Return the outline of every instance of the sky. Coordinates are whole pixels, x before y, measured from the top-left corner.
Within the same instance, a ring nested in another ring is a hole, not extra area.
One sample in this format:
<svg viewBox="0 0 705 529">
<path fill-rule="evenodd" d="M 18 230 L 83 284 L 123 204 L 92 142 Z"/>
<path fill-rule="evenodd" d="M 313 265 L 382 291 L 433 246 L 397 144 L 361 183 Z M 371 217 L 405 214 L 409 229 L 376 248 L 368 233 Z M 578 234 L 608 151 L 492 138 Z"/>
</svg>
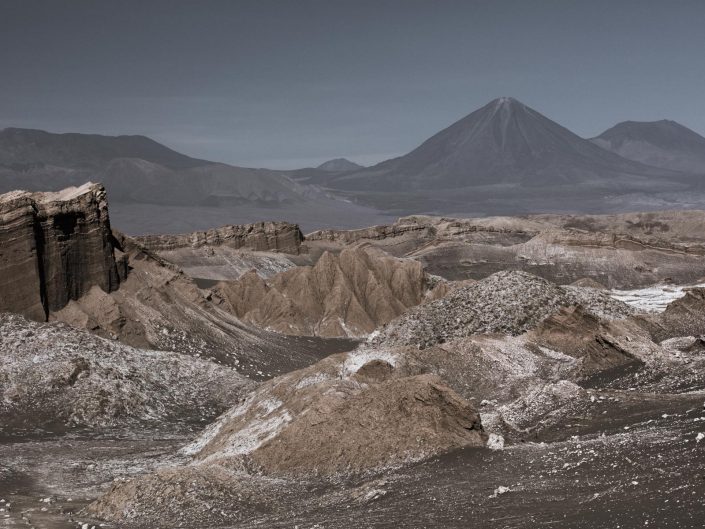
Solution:
<svg viewBox="0 0 705 529">
<path fill-rule="evenodd" d="M 519 1 L 389 0 L 191 0 L 0 0 L 0 128 L 15 126 L 62 132 L 146 135 L 181 152 L 201 158 L 250 167 L 293 168 L 313 166 L 331 158 L 344 157 L 366 165 L 406 153 L 433 134 L 495 98 L 511 95 L 584 137 L 592 137 L 620 121 L 673 119 L 705 136 L 705 0 L 523 0 Z"/>
</svg>

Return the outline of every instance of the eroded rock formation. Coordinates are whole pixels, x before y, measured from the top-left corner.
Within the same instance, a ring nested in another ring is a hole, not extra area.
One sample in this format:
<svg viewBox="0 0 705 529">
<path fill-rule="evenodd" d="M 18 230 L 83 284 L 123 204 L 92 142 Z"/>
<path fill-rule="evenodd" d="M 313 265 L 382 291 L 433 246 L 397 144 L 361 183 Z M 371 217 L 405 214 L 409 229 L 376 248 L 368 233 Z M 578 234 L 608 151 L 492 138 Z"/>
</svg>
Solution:
<svg viewBox="0 0 705 529">
<path fill-rule="evenodd" d="M 258 378 L 312 364 L 323 354 L 344 351 L 351 346 L 346 343 L 327 344 L 284 336 L 248 326 L 231 313 L 211 302 L 206 295 L 193 281 L 177 267 L 163 260 L 130 238 L 116 234 L 128 259 L 130 274 L 117 291 L 109 293 L 95 287 L 77 300 L 73 300 L 62 309 L 51 314 L 49 319 L 62 321 L 76 327 L 87 329 L 102 336 L 114 338 L 136 347 L 170 351 L 210 358 L 228 365 L 236 365 L 241 373 Z"/>
<path fill-rule="evenodd" d="M 625 215 L 616 217 L 599 216 L 574 218 L 567 216 L 495 217 L 468 219 L 457 219 L 427 216 L 412 216 L 401 218 L 393 224 L 358 230 L 324 230 L 307 235 L 305 244 L 311 254 L 320 248 L 331 250 L 353 243 L 366 243 L 382 249 L 393 255 L 413 258 L 423 263 L 427 271 L 450 280 L 480 279 L 500 270 L 521 270 L 535 274 L 557 283 L 566 284 L 588 277 L 610 288 L 635 288 L 667 280 L 683 283 L 695 282 L 705 275 L 702 244 L 697 234 L 697 221 L 703 216 L 685 212 L 681 215 L 665 215 L 666 222 L 658 229 L 646 229 L 659 223 L 652 218 Z"/>
<path fill-rule="evenodd" d="M 299 254 L 301 244 L 304 239 L 298 225 L 285 222 L 260 222 L 251 224 L 224 226 L 204 231 L 178 235 L 150 235 L 135 237 L 138 242 L 148 249 L 156 252 L 188 247 L 197 248 L 204 246 L 219 246 L 223 245 L 237 249 L 242 248 L 259 251 L 278 251 L 293 254 Z"/>
<path fill-rule="evenodd" d="M 299 473 L 311 471 L 327 474 L 339 472 L 356 472 L 414 461 L 457 447 L 484 445 L 485 440 L 478 412 L 473 406 L 450 389 L 435 375 L 421 375 L 360 384 L 349 378 L 314 381 L 307 380 L 304 373 L 295 373 L 292 377 L 269 384 L 254 393 L 249 401 L 225 414 L 185 451 L 200 460 L 213 462 L 225 459 L 243 457 L 267 473 Z"/>
<path fill-rule="evenodd" d="M 11 192 L 0 196 L 0 311 L 16 312 L 36 320 L 46 320 L 50 312 L 61 309 L 71 300 L 78 299 L 96 285 L 106 293 L 115 290 L 127 273 L 126 262 L 111 233 L 105 189 L 101 185 L 89 183 L 77 188 L 71 188 L 55 193 L 33 193 L 22 191 Z"/>
<path fill-rule="evenodd" d="M 218 283 L 214 289 L 223 306 L 245 321 L 287 334 L 326 336 L 360 336 L 371 332 L 378 326 L 391 320 L 408 308 L 422 302 L 432 285 L 419 262 L 383 256 L 371 249 L 358 248 L 344 249 L 339 255 L 325 252 L 314 266 L 302 266 L 285 271 L 266 280 L 253 271 L 238 280 Z"/>
<path fill-rule="evenodd" d="M 663 313 L 643 316 L 640 321 L 651 333 L 655 339 L 659 341 L 680 336 L 702 336 L 705 332 L 705 288 L 689 288 L 684 296 L 671 302 Z"/>
</svg>

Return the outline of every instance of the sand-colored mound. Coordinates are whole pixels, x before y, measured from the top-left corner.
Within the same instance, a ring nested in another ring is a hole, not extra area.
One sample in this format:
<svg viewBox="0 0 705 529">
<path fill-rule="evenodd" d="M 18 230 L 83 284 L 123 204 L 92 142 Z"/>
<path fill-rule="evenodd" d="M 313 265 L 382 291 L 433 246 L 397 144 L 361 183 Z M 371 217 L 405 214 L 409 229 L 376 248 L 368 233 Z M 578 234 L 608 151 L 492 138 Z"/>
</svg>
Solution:
<svg viewBox="0 0 705 529">
<path fill-rule="evenodd" d="M 328 365 L 297 372 L 266 384 L 248 397 L 246 402 L 225 414 L 196 441 L 185 450 L 199 461 L 226 463 L 228 459 L 243 459 L 266 473 L 290 473 L 313 472 L 325 474 L 364 470 L 414 461 L 453 448 L 465 446 L 482 446 L 484 442 L 479 416 L 473 407 L 444 384 L 436 375 L 426 375 L 378 380 L 367 375 L 364 383 L 354 376 L 357 368 L 341 380 L 328 371 L 335 369 L 332 359 Z"/>
<path fill-rule="evenodd" d="M 106 494 L 88 506 L 85 513 L 92 517 L 128 524 L 128 527 L 164 527 L 165 520 L 170 520 L 178 516 L 183 527 L 218 527 L 244 520 L 260 514 L 279 511 L 282 499 L 297 489 L 287 482 L 255 478 L 243 472 L 216 465 L 199 465 L 184 467 L 168 467 L 133 479 L 116 482 Z"/>
<path fill-rule="evenodd" d="M 317 475 L 325 478 L 365 474 L 417 461 L 454 448 L 485 446 L 486 439 L 477 410 L 434 375 L 405 376 L 384 359 L 394 362 L 393 356 L 379 351 L 357 351 L 331 356 L 310 367 L 275 378 L 262 384 L 212 424 L 192 443 L 182 450 L 182 455 L 193 457 L 190 462 L 118 483 L 86 510 L 90 515 L 113 521 L 138 520 L 142 522 L 156 520 L 158 513 L 173 505 L 183 510 L 184 520 L 203 520 L 202 516 L 234 519 L 247 514 L 247 509 L 276 509 L 276 504 L 266 504 L 287 491 L 273 492 L 278 482 L 286 490 L 286 477 L 301 478 Z M 247 498 L 245 510 L 234 508 L 236 498 Z M 209 512 L 202 507 L 204 502 L 219 509 Z M 256 501 L 260 497 L 271 497 L 266 501 Z"/>
<path fill-rule="evenodd" d="M 214 289 L 223 306 L 244 321 L 287 334 L 332 337 L 365 335 L 398 316 L 408 308 L 420 304 L 431 289 L 433 283 L 424 272 L 421 264 L 415 261 L 393 258 L 376 251 L 357 247 L 344 250 L 338 254 L 325 252 L 314 266 L 304 266 L 288 270 L 265 280 L 253 271 L 238 280 L 220 282 Z"/>
</svg>

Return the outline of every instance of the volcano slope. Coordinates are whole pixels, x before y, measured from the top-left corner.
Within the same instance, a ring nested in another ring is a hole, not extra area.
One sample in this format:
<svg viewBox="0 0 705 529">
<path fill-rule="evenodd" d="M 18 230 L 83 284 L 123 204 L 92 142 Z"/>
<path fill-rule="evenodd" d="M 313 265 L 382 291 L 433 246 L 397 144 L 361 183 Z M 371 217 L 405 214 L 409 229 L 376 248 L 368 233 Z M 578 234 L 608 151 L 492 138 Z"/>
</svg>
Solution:
<svg viewBox="0 0 705 529">
<path fill-rule="evenodd" d="M 630 121 L 619 123 L 591 140 L 594 143 L 623 157 L 653 166 L 677 170 L 696 175 L 705 174 L 705 138 L 677 122 L 666 120 L 652 122 L 638 122 Z"/>
</svg>

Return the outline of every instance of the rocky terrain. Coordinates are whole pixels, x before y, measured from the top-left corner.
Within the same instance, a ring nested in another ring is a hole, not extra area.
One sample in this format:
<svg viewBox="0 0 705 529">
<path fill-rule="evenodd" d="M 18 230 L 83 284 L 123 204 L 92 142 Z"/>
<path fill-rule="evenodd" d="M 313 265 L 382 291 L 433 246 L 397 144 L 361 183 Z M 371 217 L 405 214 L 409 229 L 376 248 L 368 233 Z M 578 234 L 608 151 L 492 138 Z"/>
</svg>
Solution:
<svg viewBox="0 0 705 529">
<path fill-rule="evenodd" d="M 253 268 L 266 277 L 295 266 L 296 257 L 301 253 L 301 244 L 304 238 L 298 226 L 281 222 L 264 222 L 254 224 L 234 226 L 225 226 L 207 231 L 178 235 L 141 236 L 133 238 L 146 248 L 168 261 L 178 266 L 202 285 L 209 285 L 220 279 L 237 279 L 243 274 Z"/>
<path fill-rule="evenodd" d="M 295 224 L 271 223 L 230 226 L 186 235 L 131 238 L 111 229 L 103 188 L 91 186 L 55 194 L 12 193 L 1 224 L 3 264 L 17 254 L 32 265 L 6 269 L 40 289 L 37 321 L 7 283 L 0 322 L 0 527 L 70 528 L 215 527 L 465 527 L 480 522 L 489 527 L 699 527 L 704 513 L 701 498 L 705 490 L 705 290 L 697 285 L 705 274 L 705 259 L 697 212 L 601 217 L 549 216 L 460 219 L 420 216 L 402 218 L 395 223 L 350 231 L 330 229 L 303 236 Z M 72 232 L 57 231 L 64 212 L 77 218 Z M 97 272 L 84 283 L 70 278 L 85 266 Z M 58 270 L 36 283 L 34 269 Z M 62 303 L 42 305 L 49 291 Z M 30 214 L 18 217 L 17 196 Z M 117 280 L 105 284 L 106 264 Z M 54 253 L 37 251 L 39 241 Z"/>
<path fill-rule="evenodd" d="M 34 323 L 17 315 L 0 314 L 0 348 L 3 352 L 3 361 L 0 367 L 0 436 L 27 435 L 42 430 L 61 431 L 78 427 L 96 430 L 131 426 L 170 428 L 169 424 L 200 425 L 237 401 L 244 388 L 251 383 L 233 369 L 208 361 L 167 352 L 136 349 L 110 340 L 103 339 L 60 323 Z"/>
<path fill-rule="evenodd" d="M 209 519 L 242 519 L 252 505 L 234 507 L 227 499 L 228 494 L 254 496 L 264 489 L 264 495 L 272 494 L 284 484 L 260 475 L 252 476 L 244 468 L 255 468 L 267 475 L 278 475 L 282 479 L 293 479 L 292 474 L 302 477 L 387 469 L 454 448 L 485 445 L 478 412 L 467 402 L 441 383 L 437 377 L 426 375 L 385 380 L 364 365 L 350 371 L 341 379 L 319 377 L 319 370 L 295 372 L 281 380 L 263 385 L 242 404 L 226 413 L 197 440 L 183 449 L 183 453 L 194 457 L 193 461 L 182 467 L 163 469 L 151 475 L 117 484 L 102 498 L 88 507 L 87 514 L 130 523 L 132 518 L 157 522 L 161 513 L 160 504 L 184 505 L 186 519 L 190 520 L 195 511 Z M 204 513 L 198 504 L 206 500 L 216 508 Z M 365 377 L 366 384 L 356 382 L 356 378 Z M 373 496 L 375 491 L 361 492 Z"/>
<path fill-rule="evenodd" d="M 257 378 L 272 376 L 277 372 L 307 365 L 324 355 L 351 347 L 350 343 L 343 341 L 325 341 L 314 339 L 293 339 L 248 325 L 212 301 L 207 293 L 198 288 L 195 282 L 178 268 L 156 256 L 128 238 L 121 237 L 122 243 L 127 255 L 130 270 L 126 280 L 117 291 L 107 293 L 99 288 L 93 288 L 86 294 L 50 316 L 50 320 L 62 321 L 133 346 L 171 351 L 213 359 L 226 365 L 237 366 L 239 370 Z"/>
<path fill-rule="evenodd" d="M 354 247 L 336 254 L 325 252 L 314 265 L 292 268 L 264 280 L 255 270 L 234 281 L 220 282 L 214 286 L 214 296 L 222 300 L 222 306 L 246 322 L 287 334 L 332 337 L 360 337 L 398 316 L 408 308 L 437 295 L 435 288 L 444 286 L 426 275 L 418 262 L 381 255 L 376 250 Z"/>
<path fill-rule="evenodd" d="M 458 446 L 484 444 L 507 455 L 484 456 L 479 452 L 451 452 L 484 464 L 472 474 L 486 477 L 491 468 L 505 481 L 485 484 L 482 506 L 492 509 L 486 499 L 524 491 L 539 492 L 567 472 L 574 477 L 590 471 L 592 463 L 618 468 L 620 446 L 651 446 L 654 453 L 673 461 L 673 452 L 691 453 L 697 469 L 704 462 L 690 423 L 697 429 L 703 398 L 705 356 L 691 347 L 696 338 L 683 338 L 681 344 L 656 342 L 646 326 L 619 302 L 606 300 L 604 291 L 593 291 L 563 307 L 544 300 L 549 317 L 530 319 L 517 336 L 460 333 L 421 349 L 376 339 L 355 351 L 332 356 L 312 366 L 268 381 L 220 418 L 182 452 L 188 459 L 171 468 L 119 483 L 86 510 L 88 514 L 131 525 L 139 520 L 155 524 L 166 512 L 160 505 L 178 505 L 182 521 L 197 520 L 228 526 L 291 521 L 292 509 L 309 522 L 335 519 L 329 509 L 347 505 L 346 509 L 372 508 L 390 492 L 395 499 L 383 511 L 397 520 L 407 517 L 397 511 L 409 480 L 419 479 L 449 457 L 416 467 L 410 462 Z M 519 273 L 488 278 L 488 292 L 500 280 L 518 293 L 524 288 L 533 296 L 497 297 L 497 312 L 532 314 L 536 309 L 534 298 L 563 290 L 543 280 Z M 647 478 L 650 471 L 630 459 L 631 477 L 610 470 L 589 487 L 606 500 L 625 487 L 651 495 L 668 482 L 668 476 Z M 542 471 L 543 480 L 523 482 L 498 465 L 506 458 Z M 437 504 L 428 497 L 422 511 L 412 507 L 417 516 L 429 516 L 429 511 L 453 527 L 463 527 L 462 516 L 455 523 L 441 516 L 445 508 L 457 509 L 463 502 Z M 663 428 L 680 448 L 669 449 L 648 439 Z M 443 320 L 450 323 L 466 312 L 464 306 L 448 305 Z M 702 485 L 690 470 L 683 489 L 696 496 Z M 362 476 L 330 488 L 330 475 L 358 475 Z M 291 497 L 286 483 L 293 480 L 309 492 Z M 695 504 L 684 498 L 688 510 L 677 518 L 684 524 L 693 517 Z M 623 524 L 626 514 L 624 500 L 612 499 L 622 506 L 612 515 Z M 288 507 L 258 503 L 261 497 L 280 498 Z M 227 498 L 234 496 L 252 498 L 235 509 Z M 656 510 L 645 509 L 640 516 L 660 520 Z M 671 329 L 666 316 L 657 315 L 661 327 Z M 519 527 L 529 527 L 535 513 L 530 514 Z M 463 423 L 460 417 L 478 417 L 475 423 Z M 452 485 L 474 491 L 474 484 Z M 434 479 L 425 485 L 439 492 Z M 678 300 L 670 309 L 692 302 Z M 477 429 L 475 440 L 464 436 Z M 293 503 L 315 497 L 314 503 Z M 667 408 L 676 416 L 669 423 Z M 579 508 L 591 514 L 590 504 Z M 385 430 L 377 432 L 378 418 Z M 477 313 L 470 321 L 483 319 Z M 583 304 L 599 314 L 587 312 Z"/>
<path fill-rule="evenodd" d="M 587 277 L 609 288 L 634 288 L 666 281 L 677 283 L 693 283 L 705 276 L 702 256 L 705 252 L 702 236 L 697 227 L 704 216 L 697 212 L 665 213 L 663 224 L 673 228 L 659 229 L 652 214 L 629 214 L 617 216 L 569 216 L 493 217 L 477 219 L 457 219 L 441 217 L 415 216 L 401 218 L 393 224 L 358 230 L 320 230 L 306 236 L 305 246 L 332 250 L 354 243 L 368 243 L 393 255 L 412 258 L 422 262 L 427 271 L 450 280 L 479 279 L 501 270 L 519 270 L 529 272 L 561 284 L 569 284 Z"/>
<path fill-rule="evenodd" d="M 132 239 L 111 230 L 105 192 L 100 185 L 87 185 L 54 194 L 11 193 L 3 196 L 0 203 L 7 213 L 0 218 L 0 230 L 7 237 L 0 253 L 0 264 L 6 272 L 6 281 L 0 282 L 0 300 L 3 310 L 14 312 L 42 321 L 61 321 L 135 347 L 170 351 L 211 358 L 226 365 L 234 366 L 255 377 L 271 376 L 278 370 L 297 368 L 312 363 L 322 355 L 351 347 L 345 342 L 288 339 L 245 324 L 231 314 L 212 303 L 191 278 L 174 265 L 160 258 Z M 267 244 L 268 238 L 244 226 L 242 233 L 248 244 Z M 299 236 L 296 226 L 283 226 L 281 240 L 295 246 Z M 238 238 L 221 230 L 220 238 L 232 243 Z"/>
<path fill-rule="evenodd" d="M 225 226 L 205 231 L 179 235 L 158 235 L 134 237 L 137 242 L 149 250 L 156 252 L 171 251 L 188 248 L 196 249 L 206 246 L 211 248 L 224 246 L 235 249 L 243 248 L 258 251 L 280 251 L 285 253 L 298 254 L 303 237 L 298 225 L 281 222 L 265 222 L 253 224 L 234 226 Z"/>
<path fill-rule="evenodd" d="M 452 291 L 445 297 L 410 310 L 375 334 L 373 339 L 375 343 L 411 345 L 421 348 L 438 343 L 443 343 L 451 339 L 476 334 L 501 334 L 516 336 L 533 328 L 563 307 L 580 305 L 595 316 L 608 319 L 625 318 L 634 312 L 623 303 L 613 299 L 605 291 L 579 287 L 562 287 L 524 272 L 498 272 L 485 279 Z"/>
</svg>

